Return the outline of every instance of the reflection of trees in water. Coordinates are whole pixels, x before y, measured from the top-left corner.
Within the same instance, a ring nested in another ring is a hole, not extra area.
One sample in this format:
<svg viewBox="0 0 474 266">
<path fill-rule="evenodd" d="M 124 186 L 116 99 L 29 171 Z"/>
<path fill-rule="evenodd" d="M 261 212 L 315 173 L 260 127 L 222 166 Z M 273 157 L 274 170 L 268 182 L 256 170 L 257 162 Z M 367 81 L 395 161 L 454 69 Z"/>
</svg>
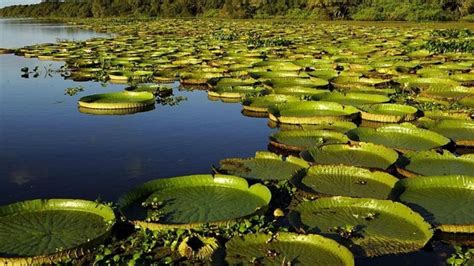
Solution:
<svg viewBox="0 0 474 266">
<path fill-rule="evenodd" d="M 169 95 L 171 96 L 159 97 L 157 99 L 157 103 L 162 105 L 165 106 L 172 106 L 179 105 L 180 102 L 188 100 L 187 99 L 187 97 L 183 96 L 179 96 Z"/>
</svg>

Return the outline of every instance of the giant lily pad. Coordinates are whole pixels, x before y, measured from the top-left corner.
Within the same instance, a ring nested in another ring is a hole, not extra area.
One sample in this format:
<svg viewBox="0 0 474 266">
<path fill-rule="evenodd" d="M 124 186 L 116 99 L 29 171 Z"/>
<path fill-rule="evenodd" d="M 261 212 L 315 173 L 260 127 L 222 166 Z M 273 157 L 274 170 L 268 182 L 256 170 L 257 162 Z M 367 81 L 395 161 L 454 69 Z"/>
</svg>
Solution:
<svg viewBox="0 0 474 266">
<path fill-rule="evenodd" d="M 94 109 L 126 109 L 141 108 L 149 106 L 154 105 L 155 101 L 155 97 L 152 93 L 146 92 L 141 92 L 124 91 L 120 92 L 116 92 L 92 95 L 81 98 L 78 103 L 80 107 Z"/>
<path fill-rule="evenodd" d="M 336 196 L 342 196 L 359 197 L 383 199 L 387 199 L 390 195 L 393 188 L 398 179 L 387 173 L 379 171 L 371 171 L 367 169 L 352 166 L 338 165 L 315 165 L 310 168 L 302 179 L 296 182 L 298 186 L 311 193 L 318 194 Z"/>
<path fill-rule="evenodd" d="M 52 199 L 48 200 L 34 200 L 16 203 L 0 207 L 0 263 L 7 265 L 48 264 L 61 261 L 62 259 L 73 258 L 84 253 L 82 249 L 92 247 L 105 239 L 108 235 L 115 221 L 115 215 L 109 207 L 98 203 L 83 200 Z"/>
<path fill-rule="evenodd" d="M 346 248 L 333 240 L 317 235 L 312 234 L 308 235 L 303 235 L 292 233 L 286 233 L 282 232 L 274 235 L 262 234 L 263 233 L 243 235 L 243 237 L 237 236 L 233 237 L 226 245 L 227 256 L 225 260 L 232 265 L 250 265 L 254 264 L 265 265 L 333 265 L 349 266 L 354 265 L 354 259 L 352 253 Z"/>
<path fill-rule="evenodd" d="M 310 147 L 329 144 L 342 143 L 348 143 L 349 141 L 348 137 L 341 133 L 333 131 L 327 130 L 295 130 L 291 131 L 280 131 L 275 133 L 271 135 L 270 139 L 270 143 L 274 146 L 283 149 L 294 151 L 301 151 L 306 149 Z"/>
<path fill-rule="evenodd" d="M 322 95 L 328 92 L 327 91 L 326 89 L 318 89 L 310 87 L 298 86 L 293 86 L 289 87 L 284 87 L 272 89 L 275 94 L 281 94 L 297 96 L 310 96 L 319 97 L 319 95 Z"/>
<path fill-rule="evenodd" d="M 451 139 L 456 142 L 456 144 L 464 146 L 474 146 L 474 121 L 470 120 L 442 120 L 432 124 L 429 128 L 431 130 L 439 133 Z"/>
<path fill-rule="evenodd" d="M 386 169 L 390 166 L 397 160 L 398 156 L 397 152 L 389 148 L 379 145 L 361 142 L 353 145 L 347 144 L 332 144 L 319 147 L 313 147 L 302 152 L 302 156 L 308 160 L 320 164 L 340 164 L 370 168 Z"/>
<path fill-rule="evenodd" d="M 290 156 L 286 157 L 267 152 L 257 152 L 254 158 L 246 158 L 248 159 L 236 158 L 226 159 L 220 161 L 220 170 L 230 174 L 240 176 L 245 178 L 263 180 L 289 180 L 292 178 L 302 170 L 308 168 L 309 166 L 307 162 L 296 157 Z"/>
<path fill-rule="evenodd" d="M 293 102 L 299 102 L 301 98 L 295 96 L 287 95 L 273 94 L 272 94 L 260 97 L 252 97 L 248 98 L 243 101 L 243 109 L 247 111 L 255 112 L 259 112 L 266 113 L 269 107 L 276 104 L 280 103 Z"/>
<path fill-rule="evenodd" d="M 362 105 L 388 102 L 391 99 L 388 97 L 383 95 L 363 93 L 349 93 L 331 92 L 325 94 L 318 98 L 323 101 L 327 101 L 336 102 L 341 104 L 357 106 Z"/>
<path fill-rule="evenodd" d="M 445 150 L 441 153 L 434 151 L 411 152 L 404 155 L 405 158 L 397 169 L 402 175 L 409 177 L 421 175 L 429 176 L 450 175 L 473 175 L 474 171 L 474 154 L 468 154 L 457 156 Z"/>
<path fill-rule="evenodd" d="M 205 223 L 223 223 L 254 214 L 267 206 L 271 198 L 271 194 L 266 186 L 259 184 L 255 184 L 250 187 L 245 179 L 239 177 L 227 175 L 191 175 L 164 179 L 152 180 L 133 189 L 119 199 L 119 206 L 124 208 L 140 200 L 145 198 L 145 206 L 150 207 L 147 222 L 137 221 L 136 224 L 151 229 L 156 229 L 199 226 Z"/>
<path fill-rule="evenodd" d="M 372 121 L 391 123 L 394 123 L 414 120 L 418 111 L 415 107 L 410 106 L 406 105 L 396 104 L 382 103 L 368 106 L 360 107 L 362 119 Z"/>
<path fill-rule="evenodd" d="M 373 143 L 382 145 L 399 150 L 417 150 L 415 151 L 431 149 L 445 145 L 451 141 L 449 139 L 435 132 L 420 128 L 408 123 L 404 123 L 402 124 L 398 124 L 382 126 L 375 129 L 371 128 L 364 128 L 360 127 L 352 130 L 347 133 L 350 138 L 354 140 Z"/>
<path fill-rule="evenodd" d="M 421 95 L 425 95 L 428 97 L 440 98 L 444 99 L 449 98 L 455 98 L 470 97 L 474 96 L 474 91 L 473 89 L 469 87 L 459 86 L 447 86 L 443 84 L 440 84 L 436 86 L 432 86 L 428 89 L 423 91 Z"/>
<path fill-rule="evenodd" d="M 299 86 L 312 87 L 316 88 L 317 87 L 321 87 L 321 88 L 325 87 L 329 84 L 327 80 L 316 78 L 310 78 L 288 77 L 284 78 L 280 77 L 275 77 L 277 78 L 272 78 L 269 82 L 273 88 L 289 87 L 294 86 Z"/>
<path fill-rule="evenodd" d="M 435 176 L 401 179 L 396 187 L 403 192 L 399 199 L 426 218 L 425 219 L 436 226 L 441 230 L 446 232 L 467 233 L 474 233 L 474 209 L 472 205 L 474 198 L 474 176 Z"/>
<path fill-rule="evenodd" d="M 266 89 L 262 87 L 244 86 L 233 86 L 229 87 L 219 87 L 213 90 L 207 92 L 210 97 L 227 98 L 234 98 L 239 99 L 245 96 L 255 95 L 259 93 L 262 93 L 266 91 Z"/>
<path fill-rule="evenodd" d="M 334 102 L 314 101 L 307 101 L 303 102 L 290 102 L 274 106 L 269 109 L 269 119 L 282 124 L 319 124 L 323 122 L 346 121 L 351 121 L 357 118 L 359 114 L 359 110 L 351 106 L 345 106 Z"/>
<path fill-rule="evenodd" d="M 429 241 L 433 234 L 428 223 L 418 214 L 403 204 L 387 200 L 368 199 L 363 198 L 333 197 L 331 198 L 322 198 L 315 201 L 303 202 L 296 206 L 290 215 L 290 222 L 298 228 L 302 228 L 306 232 L 320 234 L 346 244 L 355 254 L 366 256 L 374 256 L 415 251 L 421 248 Z"/>
</svg>

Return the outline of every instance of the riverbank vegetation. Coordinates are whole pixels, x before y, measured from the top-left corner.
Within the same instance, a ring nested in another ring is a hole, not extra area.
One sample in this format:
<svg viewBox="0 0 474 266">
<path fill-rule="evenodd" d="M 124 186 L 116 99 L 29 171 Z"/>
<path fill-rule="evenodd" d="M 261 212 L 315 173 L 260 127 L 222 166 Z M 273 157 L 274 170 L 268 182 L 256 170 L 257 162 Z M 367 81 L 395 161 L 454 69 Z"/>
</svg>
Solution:
<svg viewBox="0 0 474 266">
<path fill-rule="evenodd" d="M 370 20 L 381 21 L 385 20 L 396 21 L 448 21 L 461 19 L 470 21 L 474 21 L 474 1 L 470 0 L 357 0 L 244 0 L 147 0 L 66 0 L 64 1 L 50 1 L 34 5 L 19 5 L 7 7 L 0 9 L 0 16 L 5 17 L 117 17 L 210 17 L 233 18 L 269 18 L 280 17 L 321 20 Z"/>
</svg>

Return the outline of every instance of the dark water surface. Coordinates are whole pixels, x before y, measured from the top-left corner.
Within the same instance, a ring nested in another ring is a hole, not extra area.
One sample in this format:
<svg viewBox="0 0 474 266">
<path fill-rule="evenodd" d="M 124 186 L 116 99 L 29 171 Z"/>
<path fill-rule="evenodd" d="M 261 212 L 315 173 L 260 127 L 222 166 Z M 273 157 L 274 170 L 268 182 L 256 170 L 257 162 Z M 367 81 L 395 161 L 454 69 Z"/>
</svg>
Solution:
<svg viewBox="0 0 474 266">
<path fill-rule="evenodd" d="M 9 55 L 0 55 L 0 205 L 28 199 L 57 197 L 114 200 L 133 186 L 152 179 L 192 174 L 211 173 L 211 166 L 223 158 L 253 156 L 256 150 L 266 150 L 268 137 L 272 131 L 266 125 L 266 119 L 247 118 L 241 114 L 241 105 L 209 101 L 204 91 L 180 91 L 176 88 L 173 94 L 186 96 L 187 100 L 176 106 L 156 105 L 156 109 L 148 112 L 119 116 L 99 116 L 79 113 L 76 102 L 80 97 L 90 94 L 123 90 L 124 85 L 108 85 L 104 88 L 98 82 L 76 82 L 65 80 L 57 74 L 45 78 L 43 67 L 59 68 L 63 63 L 42 61 Z M 71 27 L 25 20 L 0 20 L 0 47 L 19 47 L 44 42 L 53 42 L 57 39 L 84 39 L 101 35 Z M 31 69 L 39 65 L 43 73 L 37 78 L 21 78 L 21 68 L 26 66 Z M 85 90 L 74 96 L 65 95 L 65 88 L 83 86 Z"/>
</svg>

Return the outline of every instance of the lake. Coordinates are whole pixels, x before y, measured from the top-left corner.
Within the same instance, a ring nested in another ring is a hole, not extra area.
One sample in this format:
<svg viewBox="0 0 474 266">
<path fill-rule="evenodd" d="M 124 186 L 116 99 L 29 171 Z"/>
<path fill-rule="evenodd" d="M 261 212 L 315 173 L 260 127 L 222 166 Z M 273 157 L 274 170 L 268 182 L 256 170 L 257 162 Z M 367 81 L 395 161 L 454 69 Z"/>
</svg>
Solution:
<svg viewBox="0 0 474 266">
<path fill-rule="evenodd" d="M 230 157 L 252 157 L 257 150 L 266 150 L 271 129 L 267 127 L 267 120 L 242 116 L 240 103 L 231 104 L 208 100 L 206 91 L 180 91 L 176 83 L 174 90 L 175 96 L 184 96 L 188 99 L 174 106 L 157 105 L 153 111 L 121 116 L 99 116 L 80 113 L 76 104 L 79 98 L 90 94 L 124 90 L 125 85 L 102 85 L 96 82 L 76 82 L 63 79 L 58 73 L 50 77 L 43 74 L 35 78 L 22 78 L 20 68 L 25 67 L 32 69 L 37 65 L 45 74 L 44 67 L 58 69 L 63 63 L 28 59 L 12 55 L 0 55 L 0 178 L 0 205 L 36 198 L 81 198 L 94 200 L 98 198 L 107 201 L 115 201 L 120 195 L 136 185 L 152 179 L 200 173 L 211 173 L 211 167 L 218 164 L 219 160 Z M 104 35 L 64 25 L 31 20 L 0 19 L 0 47 L 16 48 L 39 43 L 54 42 L 58 39 L 73 39 L 80 40 Z M 74 96 L 65 95 L 65 88 L 82 86 L 85 90 Z"/>
<path fill-rule="evenodd" d="M 94 200 L 115 201 L 120 195 L 136 185 L 152 179 L 194 174 L 207 174 L 212 172 L 212 165 L 218 165 L 220 160 L 232 157 L 250 157 L 260 150 L 267 150 L 268 136 L 275 131 L 267 126 L 267 119 L 252 118 L 242 115 L 240 103 L 227 103 L 209 100 L 206 91 L 198 90 L 191 91 L 180 87 L 178 83 L 173 84 L 174 96 L 181 96 L 187 99 L 173 106 L 157 104 L 151 111 L 126 115 L 105 116 L 80 113 L 76 102 L 83 96 L 105 92 L 122 91 L 127 85 L 105 84 L 94 82 L 77 82 L 66 80 L 57 71 L 64 63 L 29 59 L 13 55 L 0 55 L 0 196 L 0 205 L 31 199 L 44 198 L 78 198 Z M 14 48 L 66 39 L 82 40 L 105 35 L 54 22 L 23 19 L 0 19 L 0 48 Z M 447 247 L 433 240 L 424 250 L 403 255 L 392 255 L 375 258 L 356 259 L 358 265 L 442 265 Z M 38 69 L 38 75 L 22 76 L 21 68 Z M 67 88 L 80 88 L 77 94 L 71 96 L 66 93 Z"/>
</svg>

